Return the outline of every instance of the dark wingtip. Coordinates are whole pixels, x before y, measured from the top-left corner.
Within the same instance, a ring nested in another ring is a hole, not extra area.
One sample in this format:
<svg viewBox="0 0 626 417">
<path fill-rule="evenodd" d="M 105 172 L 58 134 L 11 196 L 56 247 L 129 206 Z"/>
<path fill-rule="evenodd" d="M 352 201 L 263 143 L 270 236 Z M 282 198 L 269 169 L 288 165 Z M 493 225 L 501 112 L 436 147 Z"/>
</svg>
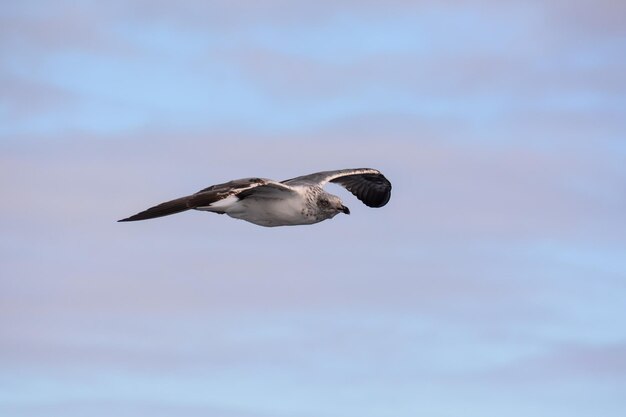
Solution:
<svg viewBox="0 0 626 417">
<path fill-rule="evenodd" d="M 118 220 L 117 222 L 132 222 L 137 221 L 144 220 L 156 217 L 160 217 L 158 216 L 152 216 L 145 212 L 142 212 L 135 215 L 131 216 L 130 217 Z"/>
<path fill-rule="evenodd" d="M 124 219 L 118 220 L 118 222 L 128 222 L 144 220 L 166 216 L 191 209 L 187 204 L 190 196 L 186 196 L 157 205 L 141 212 Z"/>
</svg>

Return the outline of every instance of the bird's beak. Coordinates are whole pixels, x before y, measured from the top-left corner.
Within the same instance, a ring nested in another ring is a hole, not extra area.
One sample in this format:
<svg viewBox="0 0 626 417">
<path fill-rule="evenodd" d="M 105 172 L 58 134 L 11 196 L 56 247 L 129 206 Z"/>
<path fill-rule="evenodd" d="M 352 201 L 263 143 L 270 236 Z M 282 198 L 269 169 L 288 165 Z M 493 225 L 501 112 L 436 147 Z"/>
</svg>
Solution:
<svg viewBox="0 0 626 417">
<path fill-rule="evenodd" d="M 346 214 L 349 215 L 350 213 L 350 211 L 348 207 L 342 205 L 340 208 L 340 212 L 341 211 Z"/>
</svg>

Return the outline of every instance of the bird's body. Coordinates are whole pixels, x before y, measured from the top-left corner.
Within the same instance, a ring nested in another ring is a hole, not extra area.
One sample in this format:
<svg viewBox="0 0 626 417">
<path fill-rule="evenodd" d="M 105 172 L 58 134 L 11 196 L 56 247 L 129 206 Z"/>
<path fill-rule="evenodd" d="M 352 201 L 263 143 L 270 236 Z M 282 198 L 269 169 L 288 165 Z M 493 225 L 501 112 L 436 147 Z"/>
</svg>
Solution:
<svg viewBox="0 0 626 417">
<path fill-rule="evenodd" d="M 333 217 L 340 212 L 350 213 L 338 197 L 324 191 L 322 187 L 328 182 L 334 182 L 344 186 L 368 206 L 373 207 L 381 207 L 387 203 L 390 197 L 391 184 L 379 171 L 367 168 L 319 172 L 279 182 L 273 180 L 260 178 L 245 178 L 211 186 L 189 196 L 183 197 L 160 204 L 121 221 L 134 221 L 160 217 L 192 209 L 224 214 L 265 227 L 313 224 Z"/>
<path fill-rule="evenodd" d="M 258 194 L 253 194 L 244 198 L 232 195 L 209 205 L 195 208 L 197 210 L 207 211 L 226 214 L 231 217 L 247 221 L 262 226 L 270 227 L 275 226 L 311 224 L 330 218 L 322 215 L 311 208 L 316 200 L 306 195 L 311 189 L 297 186 L 292 188 L 292 192 L 286 193 L 284 197 L 280 198 Z M 340 211 L 334 210 L 329 213 L 332 217 Z M 319 189 L 318 196 L 324 190 Z M 263 179 L 263 181 L 272 181 Z"/>
</svg>

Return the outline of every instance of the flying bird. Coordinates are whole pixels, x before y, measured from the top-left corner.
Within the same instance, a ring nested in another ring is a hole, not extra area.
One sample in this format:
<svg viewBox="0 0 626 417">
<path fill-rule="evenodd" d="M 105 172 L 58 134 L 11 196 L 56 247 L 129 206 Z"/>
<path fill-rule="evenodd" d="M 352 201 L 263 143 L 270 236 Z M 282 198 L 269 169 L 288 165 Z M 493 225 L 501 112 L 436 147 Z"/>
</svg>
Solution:
<svg viewBox="0 0 626 417">
<path fill-rule="evenodd" d="M 367 206 L 376 208 L 384 206 L 390 199 L 392 186 L 388 179 L 378 170 L 369 168 L 360 168 L 318 172 L 279 182 L 270 179 L 258 178 L 245 178 L 211 186 L 193 194 L 162 203 L 118 222 L 125 222 L 143 220 L 165 216 L 193 209 L 227 215 L 234 218 L 244 220 L 254 224 L 267 227 L 314 224 L 332 218 L 340 212 L 350 215 L 350 210 L 343 203 L 340 198 L 323 190 L 324 185 L 330 182 L 343 186 Z"/>
</svg>

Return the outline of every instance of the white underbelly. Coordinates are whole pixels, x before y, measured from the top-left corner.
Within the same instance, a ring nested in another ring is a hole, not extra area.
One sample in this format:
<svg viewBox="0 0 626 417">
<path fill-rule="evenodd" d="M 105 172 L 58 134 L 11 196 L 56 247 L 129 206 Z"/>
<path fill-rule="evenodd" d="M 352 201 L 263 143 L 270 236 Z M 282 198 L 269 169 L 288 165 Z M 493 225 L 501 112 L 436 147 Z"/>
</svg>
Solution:
<svg viewBox="0 0 626 417">
<path fill-rule="evenodd" d="M 305 213 L 305 208 L 300 199 L 284 200 L 261 198 L 263 199 L 247 198 L 233 204 L 225 210 L 225 213 L 231 217 L 244 220 L 261 226 L 272 227 L 277 226 L 296 225 L 311 224 L 320 221 L 314 216 L 307 216 Z"/>
</svg>

